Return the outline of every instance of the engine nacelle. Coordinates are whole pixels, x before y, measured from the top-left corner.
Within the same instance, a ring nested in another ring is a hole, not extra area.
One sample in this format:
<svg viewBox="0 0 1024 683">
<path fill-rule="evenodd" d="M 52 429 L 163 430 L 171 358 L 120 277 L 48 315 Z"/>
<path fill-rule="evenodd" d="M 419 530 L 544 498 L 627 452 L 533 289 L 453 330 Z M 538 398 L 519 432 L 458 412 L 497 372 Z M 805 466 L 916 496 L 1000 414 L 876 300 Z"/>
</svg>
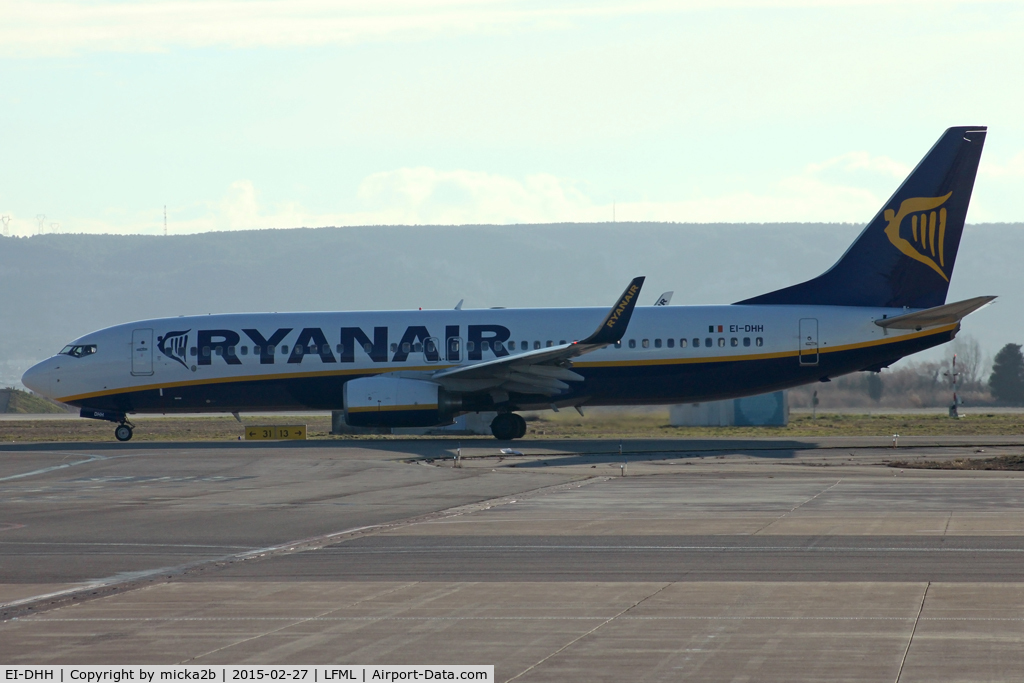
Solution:
<svg viewBox="0 0 1024 683">
<path fill-rule="evenodd" d="M 459 400 L 451 396 L 439 385 L 429 381 L 385 376 L 349 380 L 344 386 L 344 401 L 346 421 L 350 426 L 367 427 L 427 427 L 451 423 L 452 416 L 459 408 Z"/>
</svg>

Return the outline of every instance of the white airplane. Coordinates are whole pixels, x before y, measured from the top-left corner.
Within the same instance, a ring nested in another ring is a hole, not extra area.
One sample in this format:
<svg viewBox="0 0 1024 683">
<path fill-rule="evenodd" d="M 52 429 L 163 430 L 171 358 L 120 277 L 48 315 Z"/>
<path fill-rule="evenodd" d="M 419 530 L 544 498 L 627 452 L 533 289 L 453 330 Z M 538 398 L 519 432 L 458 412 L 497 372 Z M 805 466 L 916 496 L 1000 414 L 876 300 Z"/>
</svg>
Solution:
<svg viewBox="0 0 1024 683">
<path fill-rule="evenodd" d="M 349 425 L 367 427 L 417 427 L 450 424 L 455 416 L 468 412 L 497 411 L 490 430 L 501 441 L 522 437 L 527 426 L 517 411 L 581 406 L 663 404 L 707 401 L 764 393 L 865 370 L 878 371 L 905 356 L 952 340 L 962 318 L 996 298 L 988 295 L 946 305 L 945 300 L 986 134 L 984 126 L 949 128 L 832 269 L 811 280 L 727 306 L 636 306 L 644 278 L 635 278 L 611 309 L 577 308 L 230 314 L 144 320 L 89 333 L 25 372 L 22 383 L 40 394 L 80 407 L 80 416 L 116 422 L 115 438 L 127 442 L 134 431 L 128 415 L 140 413 L 343 410 Z"/>
</svg>

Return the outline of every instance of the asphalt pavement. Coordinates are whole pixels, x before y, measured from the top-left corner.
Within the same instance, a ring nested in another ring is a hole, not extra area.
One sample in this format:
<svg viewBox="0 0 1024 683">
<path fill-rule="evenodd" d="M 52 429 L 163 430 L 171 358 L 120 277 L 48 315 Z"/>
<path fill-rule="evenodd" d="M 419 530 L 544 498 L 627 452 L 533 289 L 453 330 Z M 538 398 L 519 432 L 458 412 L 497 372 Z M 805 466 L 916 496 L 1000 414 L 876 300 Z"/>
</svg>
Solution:
<svg viewBox="0 0 1024 683">
<path fill-rule="evenodd" d="M 884 439 L 658 440 L 619 442 L 534 442 L 515 444 L 521 455 L 501 454 L 493 441 L 464 444 L 461 468 L 450 457 L 457 443 L 433 440 L 353 441 L 324 444 L 7 445 L 0 449 L 0 657 L 3 663 L 407 663 L 495 664 L 498 680 L 1007 680 L 1024 669 L 1024 473 L 915 470 L 885 465 L 893 459 L 943 459 L 1020 453 L 1020 437 L 975 439 L 920 438 L 893 452 Z"/>
</svg>

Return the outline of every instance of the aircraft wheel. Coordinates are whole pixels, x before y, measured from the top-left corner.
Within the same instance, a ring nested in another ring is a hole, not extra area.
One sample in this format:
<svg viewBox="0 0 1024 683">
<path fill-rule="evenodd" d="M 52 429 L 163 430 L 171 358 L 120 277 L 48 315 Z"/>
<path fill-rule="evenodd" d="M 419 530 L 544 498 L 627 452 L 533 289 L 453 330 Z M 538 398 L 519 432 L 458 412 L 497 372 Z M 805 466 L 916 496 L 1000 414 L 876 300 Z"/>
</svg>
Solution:
<svg viewBox="0 0 1024 683">
<path fill-rule="evenodd" d="M 517 429 L 515 438 L 521 438 L 526 435 L 527 429 L 527 425 L 525 419 L 521 416 L 517 414 L 512 414 L 515 419 Z"/>
<path fill-rule="evenodd" d="M 500 413 L 494 419 L 491 424 L 491 430 L 496 439 L 504 441 L 511 440 L 517 437 L 518 433 L 518 426 L 516 422 L 517 415 L 506 413 Z"/>
<path fill-rule="evenodd" d="M 131 427 L 127 425 L 119 425 L 115 430 L 115 438 L 121 442 L 127 442 L 133 437 L 133 431 Z"/>
</svg>

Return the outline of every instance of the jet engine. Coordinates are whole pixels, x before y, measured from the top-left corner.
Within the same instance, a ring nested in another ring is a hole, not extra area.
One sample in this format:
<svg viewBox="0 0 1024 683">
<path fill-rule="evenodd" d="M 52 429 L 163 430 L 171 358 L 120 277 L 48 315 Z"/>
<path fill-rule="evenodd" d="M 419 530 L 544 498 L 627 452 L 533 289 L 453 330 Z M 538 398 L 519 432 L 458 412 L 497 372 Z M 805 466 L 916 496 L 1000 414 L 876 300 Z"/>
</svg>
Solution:
<svg viewBox="0 0 1024 683">
<path fill-rule="evenodd" d="M 351 380 L 344 385 L 344 401 L 346 421 L 350 426 L 367 427 L 427 427 L 451 423 L 454 415 L 461 407 L 461 398 L 450 394 L 439 385 L 429 381 L 396 377 L 378 376 Z"/>
</svg>

